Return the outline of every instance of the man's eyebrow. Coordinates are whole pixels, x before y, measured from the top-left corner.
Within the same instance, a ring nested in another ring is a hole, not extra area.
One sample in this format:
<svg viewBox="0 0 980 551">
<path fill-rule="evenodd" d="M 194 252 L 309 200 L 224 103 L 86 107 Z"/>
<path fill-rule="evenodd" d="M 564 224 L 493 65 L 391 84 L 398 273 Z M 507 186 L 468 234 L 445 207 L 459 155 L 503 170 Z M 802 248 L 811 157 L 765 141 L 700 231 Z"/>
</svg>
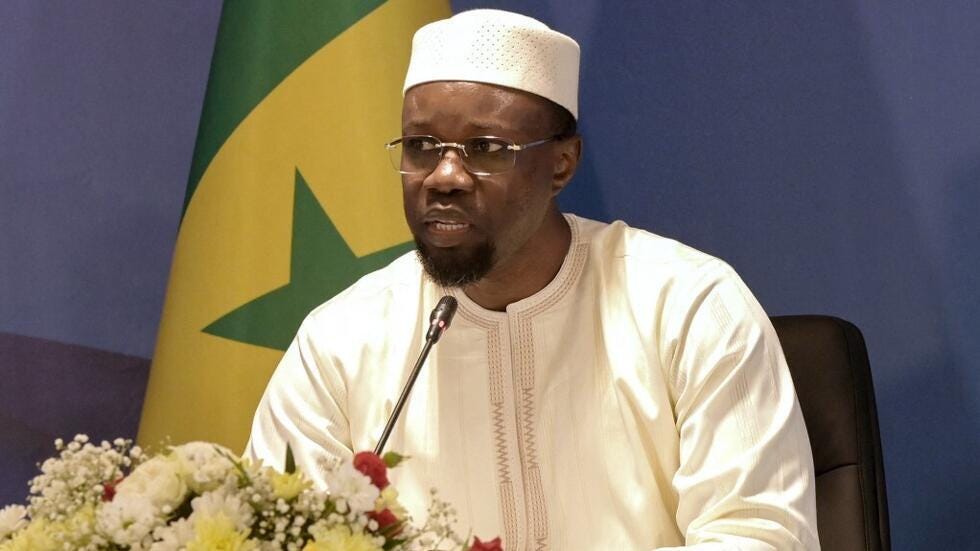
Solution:
<svg viewBox="0 0 980 551">
<path fill-rule="evenodd" d="M 431 121 L 428 119 L 415 119 L 404 122 L 403 125 L 405 127 L 419 127 L 431 125 Z"/>
<path fill-rule="evenodd" d="M 505 126 L 489 121 L 476 121 L 467 121 L 466 127 L 479 132 L 498 132 L 508 130 Z M 403 124 L 403 128 L 425 128 L 430 127 L 435 119 L 422 118 L 405 121 Z"/>
<path fill-rule="evenodd" d="M 488 122 L 478 121 L 472 121 L 468 123 L 468 126 L 473 128 L 477 130 L 494 131 L 502 129 L 501 125 Z"/>
</svg>

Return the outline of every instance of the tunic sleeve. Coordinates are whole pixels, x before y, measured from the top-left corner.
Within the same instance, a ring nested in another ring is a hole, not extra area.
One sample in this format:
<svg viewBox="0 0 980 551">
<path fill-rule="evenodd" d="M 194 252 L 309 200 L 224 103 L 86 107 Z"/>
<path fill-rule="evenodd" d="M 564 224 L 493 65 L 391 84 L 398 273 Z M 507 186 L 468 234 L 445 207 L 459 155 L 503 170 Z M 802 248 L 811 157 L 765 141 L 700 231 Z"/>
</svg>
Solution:
<svg viewBox="0 0 980 551">
<path fill-rule="evenodd" d="M 710 274 L 692 286 L 683 301 L 686 305 L 674 319 L 668 354 L 677 428 L 680 439 L 679 466 L 672 483 L 678 497 L 677 522 L 688 549 L 715 550 L 818 550 L 813 463 L 806 430 L 789 371 L 773 327 L 764 311 L 732 269 L 718 260 Z"/>
<path fill-rule="evenodd" d="M 284 466 L 287 442 L 291 448 L 298 468 L 304 472 L 320 487 L 324 486 L 322 474 L 324 463 L 352 457 L 350 427 L 346 414 L 346 384 L 333 358 L 317 348 L 312 338 L 314 321 L 307 317 L 280 362 L 267 387 L 255 414 L 250 438 L 246 447 L 245 456 L 282 470 Z"/>
</svg>

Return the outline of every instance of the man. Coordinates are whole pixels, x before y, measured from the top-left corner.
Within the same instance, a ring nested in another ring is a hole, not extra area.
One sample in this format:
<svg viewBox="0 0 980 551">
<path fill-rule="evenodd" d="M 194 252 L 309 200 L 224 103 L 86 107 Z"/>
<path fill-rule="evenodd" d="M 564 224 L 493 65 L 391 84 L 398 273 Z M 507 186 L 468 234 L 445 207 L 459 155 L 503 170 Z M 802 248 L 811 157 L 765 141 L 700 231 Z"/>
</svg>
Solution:
<svg viewBox="0 0 980 551">
<path fill-rule="evenodd" d="M 442 295 L 456 296 L 460 306 L 452 327 L 434 349 L 387 447 L 412 457 L 393 474 L 411 512 L 422 515 L 429 488 L 435 487 L 460 512 L 460 524 L 480 534 L 501 534 L 506 549 L 602 550 L 607 549 L 817 549 L 812 458 L 788 369 L 768 318 L 731 268 L 720 261 L 678 243 L 617 223 L 608 225 L 560 213 L 555 200 L 574 175 L 583 147 L 575 130 L 579 45 L 535 20 L 505 12 L 477 10 L 425 26 L 415 35 L 403 106 L 403 136 L 389 144 L 395 166 L 403 175 L 404 207 L 418 250 L 360 281 L 310 314 L 274 375 L 258 409 L 247 454 L 280 466 L 288 442 L 301 468 L 322 484 L 317 468 L 321 460 L 373 448 L 424 339 L 429 312 Z"/>
</svg>

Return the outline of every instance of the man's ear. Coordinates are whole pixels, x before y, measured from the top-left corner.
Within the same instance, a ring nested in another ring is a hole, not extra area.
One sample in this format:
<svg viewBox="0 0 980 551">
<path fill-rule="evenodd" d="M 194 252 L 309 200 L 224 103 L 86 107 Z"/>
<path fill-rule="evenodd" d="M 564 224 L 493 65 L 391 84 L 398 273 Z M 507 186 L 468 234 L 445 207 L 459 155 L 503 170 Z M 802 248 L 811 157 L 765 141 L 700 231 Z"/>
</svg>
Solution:
<svg viewBox="0 0 980 551">
<path fill-rule="evenodd" d="M 580 161 L 582 153 L 582 137 L 577 134 L 571 137 L 566 138 L 558 142 L 556 148 L 557 152 L 552 181 L 552 197 L 557 196 L 566 185 L 570 182 L 576 171 Z"/>
</svg>

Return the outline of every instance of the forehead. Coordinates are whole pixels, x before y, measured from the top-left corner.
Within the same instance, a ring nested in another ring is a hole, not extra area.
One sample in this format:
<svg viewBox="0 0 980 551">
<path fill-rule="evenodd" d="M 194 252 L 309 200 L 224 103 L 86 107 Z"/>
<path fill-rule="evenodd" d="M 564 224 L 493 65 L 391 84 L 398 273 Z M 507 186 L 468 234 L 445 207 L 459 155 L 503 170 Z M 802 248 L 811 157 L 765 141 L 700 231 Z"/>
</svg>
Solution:
<svg viewBox="0 0 980 551">
<path fill-rule="evenodd" d="M 521 134 L 536 135 L 547 122 L 549 112 L 547 100 L 526 92 L 490 84 L 471 82 L 442 81 L 421 84 L 410 89 L 405 94 L 402 117 L 403 129 L 408 133 L 428 133 L 437 135 L 451 133 L 484 131 L 488 132 L 497 131 Z"/>
</svg>

